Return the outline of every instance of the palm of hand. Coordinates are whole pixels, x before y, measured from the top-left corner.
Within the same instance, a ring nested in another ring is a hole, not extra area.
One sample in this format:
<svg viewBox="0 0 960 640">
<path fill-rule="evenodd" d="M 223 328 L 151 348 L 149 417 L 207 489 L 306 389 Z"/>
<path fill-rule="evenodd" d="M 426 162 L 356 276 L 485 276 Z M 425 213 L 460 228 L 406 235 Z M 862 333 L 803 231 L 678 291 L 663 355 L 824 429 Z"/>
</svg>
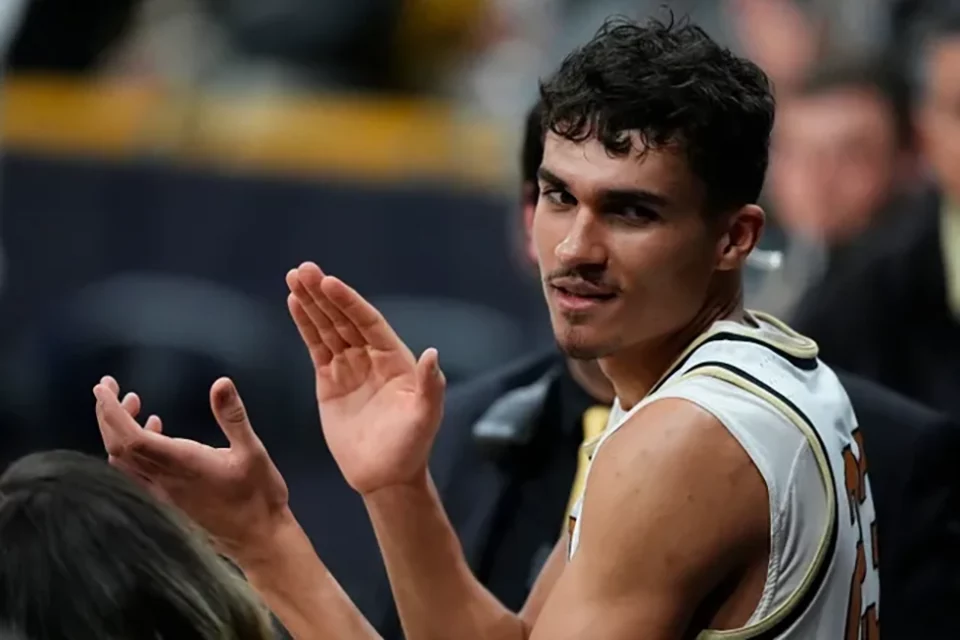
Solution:
<svg viewBox="0 0 960 640">
<path fill-rule="evenodd" d="M 237 533 L 245 530 L 253 537 L 252 527 L 259 523 L 270 524 L 274 515 L 285 507 L 288 501 L 288 492 L 285 482 L 265 451 L 252 455 L 230 448 L 215 448 L 190 440 L 174 439 L 182 448 L 180 468 L 171 474 L 160 476 L 160 488 L 172 502 L 212 536 L 223 551 L 233 557 L 245 546 L 245 538 Z"/>
<path fill-rule="evenodd" d="M 368 493 L 385 486 L 406 483 L 424 470 L 439 421 L 442 402 L 442 376 L 436 366 L 436 352 L 431 350 L 418 362 L 377 311 L 351 289 L 338 280 L 323 276 L 315 266 L 308 265 L 287 275 L 292 294 L 288 300 L 291 313 L 311 354 L 316 372 L 316 389 L 322 427 L 329 448 L 349 484 L 360 493 Z"/>
<path fill-rule="evenodd" d="M 286 507 L 288 496 L 286 484 L 250 425 L 241 401 L 231 381 L 219 379 L 211 388 L 211 403 L 214 415 L 229 440 L 229 448 L 215 448 L 188 439 L 174 438 L 162 434 L 159 419 L 151 417 L 142 429 L 135 419 L 139 409 L 139 398 L 129 393 L 122 406 L 118 400 L 118 385 L 110 377 L 94 389 L 98 400 L 97 417 L 110 461 L 136 479 L 150 492 L 163 501 L 174 505 L 211 535 L 223 552 L 234 557 L 271 526 Z"/>
<path fill-rule="evenodd" d="M 429 410 L 418 393 L 415 366 L 412 356 L 395 353 L 362 352 L 347 356 L 352 362 L 346 366 L 334 360 L 329 366 L 317 370 L 317 393 L 322 427 L 328 446 L 348 481 L 357 491 L 366 492 L 388 483 L 392 480 L 407 481 L 419 471 L 428 455 L 433 436 Z"/>
</svg>

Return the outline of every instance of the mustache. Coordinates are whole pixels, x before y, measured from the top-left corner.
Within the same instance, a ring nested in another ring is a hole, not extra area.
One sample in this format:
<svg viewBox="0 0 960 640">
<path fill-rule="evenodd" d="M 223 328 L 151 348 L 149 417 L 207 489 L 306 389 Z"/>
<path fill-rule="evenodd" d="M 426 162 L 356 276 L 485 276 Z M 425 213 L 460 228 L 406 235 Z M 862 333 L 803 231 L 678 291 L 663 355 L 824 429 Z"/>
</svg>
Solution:
<svg viewBox="0 0 960 640">
<path fill-rule="evenodd" d="M 619 287 L 605 278 L 605 268 L 601 266 L 584 265 L 573 267 L 559 268 L 546 275 L 542 280 L 547 284 L 551 284 L 557 280 L 562 279 L 572 279 L 581 280 L 590 284 L 615 291 L 620 291 Z"/>
</svg>

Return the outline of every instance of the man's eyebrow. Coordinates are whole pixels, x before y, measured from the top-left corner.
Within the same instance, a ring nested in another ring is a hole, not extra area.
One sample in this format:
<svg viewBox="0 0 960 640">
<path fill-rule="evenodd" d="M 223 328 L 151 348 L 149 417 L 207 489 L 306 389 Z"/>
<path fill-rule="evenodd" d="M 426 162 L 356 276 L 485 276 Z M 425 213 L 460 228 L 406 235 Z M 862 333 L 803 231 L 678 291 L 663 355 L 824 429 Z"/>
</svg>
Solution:
<svg viewBox="0 0 960 640">
<path fill-rule="evenodd" d="M 645 189 L 609 189 L 601 192 L 601 197 L 604 201 L 611 202 L 635 202 L 658 207 L 668 207 L 670 203 L 669 199 L 662 195 Z"/>
<path fill-rule="evenodd" d="M 646 189 L 624 188 L 611 188 L 602 190 L 599 195 L 602 200 L 608 202 L 626 202 L 643 204 L 660 208 L 669 207 L 671 203 L 668 198 L 660 194 Z M 559 189 L 568 190 L 567 182 L 542 165 L 536 172 L 539 180 Z"/>
<path fill-rule="evenodd" d="M 548 169 L 541 166 L 537 172 L 538 179 L 557 187 L 565 189 L 567 188 L 567 183 Z"/>
</svg>

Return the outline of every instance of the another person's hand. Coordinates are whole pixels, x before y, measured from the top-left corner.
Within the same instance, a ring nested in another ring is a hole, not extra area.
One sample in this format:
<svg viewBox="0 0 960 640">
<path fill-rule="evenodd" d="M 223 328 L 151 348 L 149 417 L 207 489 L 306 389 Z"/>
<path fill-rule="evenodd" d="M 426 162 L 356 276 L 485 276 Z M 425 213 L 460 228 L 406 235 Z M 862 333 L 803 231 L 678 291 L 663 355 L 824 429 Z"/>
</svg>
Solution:
<svg viewBox="0 0 960 640">
<path fill-rule="evenodd" d="M 121 403 L 118 397 L 119 385 L 108 375 L 94 389 L 97 419 L 110 462 L 138 480 L 159 498 L 176 506 L 208 533 L 223 553 L 242 563 L 241 554 L 255 552 L 286 518 L 290 517 L 286 484 L 252 427 L 235 386 L 229 379 L 221 378 L 212 385 L 210 396 L 213 414 L 228 439 L 228 448 L 214 448 L 191 440 L 170 437 L 162 433 L 160 418 L 150 416 L 143 427 L 134 420 L 140 409 L 140 400 L 134 393 L 127 394 Z"/>
<path fill-rule="evenodd" d="M 427 349 L 418 361 L 377 310 L 354 290 L 336 278 L 324 274 L 315 264 L 305 263 L 287 274 L 289 310 L 309 351 L 316 373 L 316 391 L 323 431 L 329 448 L 348 483 L 361 494 L 369 494 L 382 488 L 413 482 L 426 472 L 429 454 L 441 418 L 445 382 L 435 349 Z"/>
</svg>

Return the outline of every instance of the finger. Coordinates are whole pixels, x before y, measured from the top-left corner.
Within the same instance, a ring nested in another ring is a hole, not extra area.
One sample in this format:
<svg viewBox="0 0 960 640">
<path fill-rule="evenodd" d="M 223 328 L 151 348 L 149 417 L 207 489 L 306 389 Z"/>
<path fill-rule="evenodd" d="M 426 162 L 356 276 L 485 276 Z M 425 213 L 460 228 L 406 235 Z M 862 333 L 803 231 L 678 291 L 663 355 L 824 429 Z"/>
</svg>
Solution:
<svg viewBox="0 0 960 640">
<path fill-rule="evenodd" d="M 112 448 L 120 447 L 132 436 L 134 432 L 139 430 L 139 426 L 118 402 L 115 384 L 104 383 L 93 386 L 93 392 L 97 402 L 95 410 L 101 435 L 108 452 L 113 456 Z M 114 416 L 114 406 L 125 416 L 125 420 Z"/>
<path fill-rule="evenodd" d="M 336 304 L 331 301 L 323 289 L 323 282 L 330 276 L 325 276 L 314 263 L 306 262 L 298 270 L 300 279 L 316 305 L 322 310 L 324 314 L 331 322 L 343 341 L 350 346 L 365 346 L 366 341 L 354 325 L 343 313 Z"/>
<path fill-rule="evenodd" d="M 155 415 L 150 415 L 144 425 L 144 429 L 158 434 L 162 434 L 163 428 L 161 419 Z"/>
<path fill-rule="evenodd" d="M 324 366 L 329 363 L 332 357 L 331 351 L 326 347 L 317 330 L 297 296 L 291 292 L 287 299 L 288 310 L 295 323 L 303 341 L 307 347 L 315 367 Z"/>
<path fill-rule="evenodd" d="M 287 273 L 287 283 L 290 290 L 296 297 L 316 330 L 317 334 L 324 345 L 333 355 L 343 352 L 349 346 L 342 338 L 331 320 L 316 302 L 307 289 L 298 269 L 294 269 Z"/>
<path fill-rule="evenodd" d="M 430 407 L 438 411 L 442 404 L 446 381 L 439 364 L 438 351 L 434 348 L 428 348 L 421 356 L 416 366 L 418 386 L 419 391 Z"/>
<path fill-rule="evenodd" d="M 261 445 L 250 423 L 246 410 L 235 386 L 229 378 L 220 378 L 212 385 L 210 394 L 211 408 L 218 423 L 229 441 L 232 448 L 236 448 L 246 451 L 252 451 Z"/>
<path fill-rule="evenodd" d="M 101 378 L 100 383 L 109 389 L 114 395 L 119 396 L 120 390 L 118 382 L 112 376 L 106 375 Z"/>
<path fill-rule="evenodd" d="M 178 457 L 175 442 L 152 430 L 144 430 L 121 405 L 114 393 L 104 385 L 96 385 L 93 390 L 97 400 L 96 410 L 98 422 L 107 452 L 111 456 L 127 461 L 136 458 L 148 459 L 161 464 L 175 464 Z"/>
<path fill-rule="evenodd" d="M 379 311 L 352 288 L 337 278 L 328 275 L 321 283 L 321 289 L 330 301 L 338 308 L 341 313 L 355 328 L 367 344 L 376 349 L 384 351 L 401 349 L 409 351 L 405 345 Z"/>
<path fill-rule="evenodd" d="M 136 419 L 141 409 L 141 401 L 139 397 L 136 393 L 131 392 L 126 394 L 121 402 L 123 408 L 132 418 Z"/>
</svg>

